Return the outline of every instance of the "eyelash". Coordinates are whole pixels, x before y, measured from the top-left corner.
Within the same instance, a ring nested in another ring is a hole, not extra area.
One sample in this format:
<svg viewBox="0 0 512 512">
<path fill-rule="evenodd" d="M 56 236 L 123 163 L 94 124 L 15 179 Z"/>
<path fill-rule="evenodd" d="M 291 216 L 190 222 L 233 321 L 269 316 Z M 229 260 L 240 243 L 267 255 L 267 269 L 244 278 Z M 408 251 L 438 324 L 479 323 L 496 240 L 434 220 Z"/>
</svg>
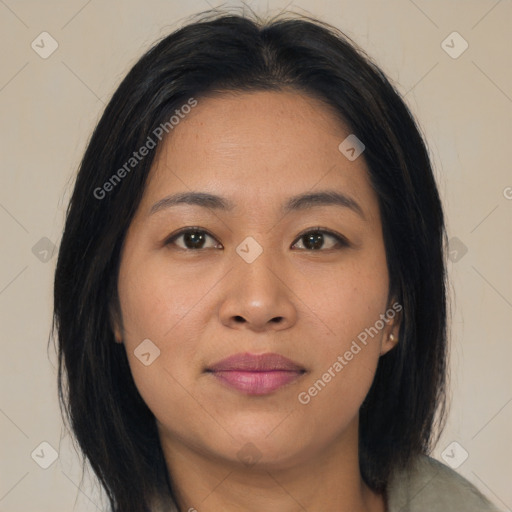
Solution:
<svg viewBox="0 0 512 512">
<path fill-rule="evenodd" d="M 326 235 L 335 239 L 337 243 L 340 247 L 338 249 L 350 246 L 348 241 L 344 236 L 330 230 L 319 227 L 315 227 L 302 232 L 297 238 L 293 245 L 299 242 L 304 237 L 309 234 L 314 234 L 318 233 Z M 164 245 L 167 246 L 173 244 L 181 236 L 188 233 L 198 233 L 205 234 L 215 240 L 215 237 L 205 230 L 199 227 L 188 227 L 180 230 L 176 233 L 173 234 L 164 241 Z M 334 247 L 330 249 L 321 249 L 317 250 L 313 249 L 298 249 L 298 250 L 310 252 L 319 252 L 332 250 L 336 250 L 338 248 Z M 204 248 L 194 249 L 178 247 L 182 251 L 201 251 L 212 248 Z"/>
</svg>

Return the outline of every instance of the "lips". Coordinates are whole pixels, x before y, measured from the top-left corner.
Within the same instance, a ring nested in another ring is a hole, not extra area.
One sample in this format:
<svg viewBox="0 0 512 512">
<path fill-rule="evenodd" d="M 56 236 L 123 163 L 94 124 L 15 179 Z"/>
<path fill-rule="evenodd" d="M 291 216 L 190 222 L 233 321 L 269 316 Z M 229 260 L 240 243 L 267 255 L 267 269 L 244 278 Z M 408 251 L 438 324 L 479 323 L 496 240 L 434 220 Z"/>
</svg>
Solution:
<svg viewBox="0 0 512 512">
<path fill-rule="evenodd" d="M 248 353 L 236 354 L 220 361 L 207 369 L 214 372 L 219 371 L 231 371 L 235 370 L 240 371 L 258 372 L 279 371 L 294 371 L 299 372 L 305 370 L 300 365 L 276 353 L 270 353 L 255 355 Z"/>
<path fill-rule="evenodd" d="M 285 357 L 275 353 L 271 353 L 256 355 L 248 353 L 234 355 L 220 361 L 205 370 L 212 374 L 224 384 L 246 394 L 257 395 L 268 394 L 297 379 L 306 372 L 305 368 Z"/>
</svg>

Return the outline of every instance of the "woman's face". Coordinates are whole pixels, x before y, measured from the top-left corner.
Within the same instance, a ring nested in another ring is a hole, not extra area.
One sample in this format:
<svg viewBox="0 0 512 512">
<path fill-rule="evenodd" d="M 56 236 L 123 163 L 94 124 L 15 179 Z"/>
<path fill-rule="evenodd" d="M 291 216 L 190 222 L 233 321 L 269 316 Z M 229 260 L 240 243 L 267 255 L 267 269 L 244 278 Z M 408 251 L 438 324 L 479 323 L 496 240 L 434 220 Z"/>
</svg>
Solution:
<svg viewBox="0 0 512 512">
<path fill-rule="evenodd" d="M 372 189 L 363 155 L 352 161 L 338 147 L 350 133 L 319 101 L 291 92 L 258 92 L 198 99 L 198 105 L 176 125 L 158 153 L 143 198 L 127 234 L 122 253 L 118 287 L 122 322 L 114 324 L 117 338 L 123 340 L 134 379 L 140 394 L 156 417 L 163 445 L 169 450 L 194 452 L 210 459 L 247 463 L 251 459 L 272 468 L 284 467 L 307 460 L 324 450 L 356 444 L 358 411 L 372 383 L 380 356 L 396 344 L 398 325 L 395 311 L 387 301 L 389 282 L 377 196 Z M 216 197 L 202 204 L 170 201 L 175 194 L 205 193 Z M 276 353 L 295 363 L 288 365 L 277 359 L 258 360 L 252 356 Z M 330 193 L 331 202 L 320 196 L 298 200 L 302 195 Z M 232 355 L 241 355 L 240 360 L 217 364 Z M 177 234 L 185 228 L 193 228 L 191 233 Z M 395 343 L 387 337 L 393 332 Z"/>
</svg>

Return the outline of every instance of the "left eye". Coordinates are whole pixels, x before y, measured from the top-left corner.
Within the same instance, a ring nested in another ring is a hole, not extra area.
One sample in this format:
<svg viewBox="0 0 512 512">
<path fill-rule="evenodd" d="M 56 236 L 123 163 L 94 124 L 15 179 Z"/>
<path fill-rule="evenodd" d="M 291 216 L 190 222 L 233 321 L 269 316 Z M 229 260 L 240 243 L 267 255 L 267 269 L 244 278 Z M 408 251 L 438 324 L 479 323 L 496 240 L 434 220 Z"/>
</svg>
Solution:
<svg viewBox="0 0 512 512">
<path fill-rule="evenodd" d="M 318 229 L 311 230 L 301 235 L 298 240 L 303 242 L 304 249 L 309 250 L 318 250 L 322 248 L 325 249 L 324 244 L 326 238 L 329 239 L 334 240 L 334 244 L 326 249 L 332 249 L 337 247 L 335 246 L 347 246 L 348 244 L 347 240 L 343 237 L 329 231 L 324 230 L 317 228 Z"/>
</svg>

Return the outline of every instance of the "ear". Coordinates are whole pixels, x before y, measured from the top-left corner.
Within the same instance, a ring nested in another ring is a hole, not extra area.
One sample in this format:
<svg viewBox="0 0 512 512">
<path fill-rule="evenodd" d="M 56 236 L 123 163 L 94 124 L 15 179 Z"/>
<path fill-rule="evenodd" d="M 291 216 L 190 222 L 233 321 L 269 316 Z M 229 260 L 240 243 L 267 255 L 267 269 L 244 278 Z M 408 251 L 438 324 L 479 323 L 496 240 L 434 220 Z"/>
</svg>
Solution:
<svg viewBox="0 0 512 512">
<path fill-rule="evenodd" d="M 383 333 L 381 343 L 381 350 L 380 355 L 382 356 L 394 348 L 399 343 L 399 333 L 403 315 L 403 306 L 394 297 L 390 302 L 386 311 L 384 314 L 384 319 L 385 325 L 383 329 Z"/>
</svg>

